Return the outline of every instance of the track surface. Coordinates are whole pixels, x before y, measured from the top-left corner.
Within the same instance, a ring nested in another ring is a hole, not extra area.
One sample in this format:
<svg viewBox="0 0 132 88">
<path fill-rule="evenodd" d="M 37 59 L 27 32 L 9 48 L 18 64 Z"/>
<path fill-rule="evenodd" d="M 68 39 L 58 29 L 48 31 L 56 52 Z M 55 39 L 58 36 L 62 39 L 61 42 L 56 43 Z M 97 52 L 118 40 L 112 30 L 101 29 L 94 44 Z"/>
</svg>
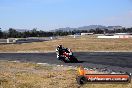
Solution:
<svg viewBox="0 0 132 88">
<path fill-rule="evenodd" d="M 93 68 L 105 68 L 116 71 L 131 72 L 132 74 L 132 52 L 84 52 L 86 53 L 82 52 L 77 52 L 73 54 L 78 58 L 78 60 L 81 62 L 77 63 L 64 63 L 60 61 L 59 62 L 56 58 L 56 54 L 54 53 L 0 53 L 0 60 L 8 60 L 12 61 L 17 60 L 25 62 L 31 62 L 44 63 L 55 64 L 64 65 L 77 66 L 82 65 L 86 67 Z"/>
</svg>

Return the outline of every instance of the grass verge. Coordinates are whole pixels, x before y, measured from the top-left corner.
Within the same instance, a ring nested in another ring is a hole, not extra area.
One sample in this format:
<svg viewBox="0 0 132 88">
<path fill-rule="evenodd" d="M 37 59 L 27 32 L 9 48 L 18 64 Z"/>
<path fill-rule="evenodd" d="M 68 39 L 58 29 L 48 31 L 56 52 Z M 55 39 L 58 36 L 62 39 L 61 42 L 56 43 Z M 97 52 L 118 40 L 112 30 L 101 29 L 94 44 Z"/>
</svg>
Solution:
<svg viewBox="0 0 132 88">
<path fill-rule="evenodd" d="M 73 67 L 62 66 L 44 65 L 39 65 L 35 63 L 30 63 L 14 62 L 4 61 L 0 61 L 0 88 L 132 88 L 132 83 L 128 84 L 88 84 L 81 86 L 79 86 L 76 82 L 77 69 Z"/>
<path fill-rule="evenodd" d="M 50 51 L 55 51 L 57 45 L 61 44 L 65 46 L 66 47 L 70 48 L 74 51 L 132 51 L 132 38 L 128 39 L 99 39 L 95 37 L 97 36 L 83 36 L 75 38 L 71 37 L 63 37 L 56 40 L 41 42 L 28 43 L 20 44 L 16 44 L 4 45 L 0 45 L 0 52 L 13 52 L 26 51 L 24 52 L 29 51 L 35 51 L 42 52 L 47 51 L 45 52 Z"/>
</svg>

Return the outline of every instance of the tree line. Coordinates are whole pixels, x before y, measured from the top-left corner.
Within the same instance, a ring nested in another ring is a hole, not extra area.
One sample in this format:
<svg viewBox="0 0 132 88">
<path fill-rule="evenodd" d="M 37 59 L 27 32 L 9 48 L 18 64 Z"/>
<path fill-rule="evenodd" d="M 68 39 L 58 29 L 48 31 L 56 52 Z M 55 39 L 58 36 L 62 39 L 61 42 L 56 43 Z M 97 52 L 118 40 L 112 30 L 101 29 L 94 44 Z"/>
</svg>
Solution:
<svg viewBox="0 0 132 88">
<path fill-rule="evenodd" d="M 22 32 L 20 32 L 12 28 L 8 28 L 10 29 L 6 32 L 5 32 L 1 30 L 0 31 L 0 38 L 5 38 L 3 39 L 10 38 L 20 38 L 35 37 L 44 37 L 59 36 L 74 35 L 74 34 L 87 33 L 101 34 L 108 33 L 132 33 L 132 28 L 128 28 L 116 29 L 111 30 L 107 29 L 101 29 L 99 28 L 87 30 L 76 30 L 68 31 L 58 30 L 54 32 L 50 32 L 42 31 L 43 30 L 38 31 L 38 30 L 34 28 L 34 29 Z"/>
</svg>

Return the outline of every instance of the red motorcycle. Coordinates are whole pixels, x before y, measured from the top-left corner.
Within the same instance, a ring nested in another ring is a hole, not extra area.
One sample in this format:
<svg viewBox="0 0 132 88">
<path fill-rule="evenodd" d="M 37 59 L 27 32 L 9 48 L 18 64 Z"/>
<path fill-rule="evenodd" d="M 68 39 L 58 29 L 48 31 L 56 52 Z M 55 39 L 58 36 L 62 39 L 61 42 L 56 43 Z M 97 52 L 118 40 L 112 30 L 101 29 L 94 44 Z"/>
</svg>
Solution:
<svg viewBox="0 0 132 88">
<path fill-rule="evenodd" d="M 62 54 L 61 55 L 58 55 L 58 52 L 57 55 L 58 56 L 59 56 L 59 61 L 60 60 L 66 63 L 69 62 L 73 62 L 74 63 L 78 62 L 77 58 L 74 56 L 72 51 L 70 51 L 72 50 L 67 48 L 62 50 Z"/>
</svg>

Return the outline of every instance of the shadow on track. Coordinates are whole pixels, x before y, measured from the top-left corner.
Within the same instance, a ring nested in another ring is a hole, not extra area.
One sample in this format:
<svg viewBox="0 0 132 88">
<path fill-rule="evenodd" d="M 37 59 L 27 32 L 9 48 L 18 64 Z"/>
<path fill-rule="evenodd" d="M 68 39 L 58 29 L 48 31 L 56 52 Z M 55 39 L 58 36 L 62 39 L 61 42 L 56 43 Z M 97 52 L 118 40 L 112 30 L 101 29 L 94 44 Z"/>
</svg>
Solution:
<svg viewBox="0 0 132 88">
<path fill-rule="evenodd" d="M 82 61 L 74 62 L 68 61 L 65 63 L 83 63 L 88 61 Z"/>
</svg>

